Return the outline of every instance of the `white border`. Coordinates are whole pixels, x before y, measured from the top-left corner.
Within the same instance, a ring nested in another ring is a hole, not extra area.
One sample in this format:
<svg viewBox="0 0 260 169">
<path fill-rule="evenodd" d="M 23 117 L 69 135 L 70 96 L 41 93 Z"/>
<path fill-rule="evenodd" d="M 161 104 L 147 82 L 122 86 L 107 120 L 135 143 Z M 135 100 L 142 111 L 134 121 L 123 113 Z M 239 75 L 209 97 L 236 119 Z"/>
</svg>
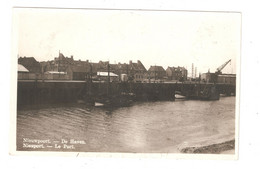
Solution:
<svg viewBox="0 0 260 169">
<path fill-rule="evenodd" d="M 179 167 L 184 168 L 192 168 L 196 167 L 203 168 L 228 168 L 232 167 L 241 168 L 243 167 L 258 168 L 259 152 L 259 144 L 260 140 L 258 132 L 260 127 L 259 118 L 259 107 L 258 105 L 259 89 L 256 87 L 260 84 L 257 75 L 259 71 L 259 23 L 256 21 L 259 15 L 258 4 L 256 1 L 233 1 L 235 0 L 227 1 L 222 0 L 218 1 L 188 0 L 177 3 L 177 1 L 164 1 L 160 0 L 154 1 L 135 1 L 118 3 L 108 2 L 87 3 L 80 1 L 72 5 L 65 1 L 50 1 L 34 2 L 33 1 L 12 1 L 1 5 L 2 22 L 1 33 L 1 46 L 3 47 L 2 58 L 4 58 L 1 69 L 3 73 L 10 72 L 10 57 L 11 7 L 16 6 L 32 6 L 75 7 L 79 6 L 84 7 L 119 7 L 130 6 L 139 9 L 144 7 L 156 9 L 161 8 L 165 8 L 179 10 L 236 11 L 242 12 L 243 17 L 242 40 L 241 77 L 240 121 L 239 160 L 230 162 L 222 161 L 180 160 L 156 159 L 144 159 L 140 160 L 127 158 L 123 159 L 115 158 L 111 159 L 103 158 L 81 158 L 77 159 L 73 158 L 45 157 L 18 157 L 8 155 L 8 146 L 9 142 L 8 138 L 9 116 L 9 105 L 10 73 L 4 74 L 3 79 L 7 81 L 1 86 L 2 90 L 1 104 L 3 105 L 1 121 L 1 128 L 2 138 L 0 143 L 1 147 L 1 160 L 2 158 L 1 168 L 64 168 L 83 168 L 87 167 L 96 168 L 171 168 Z"/>
<path fill-rule="evenodd" d="M 177 154 L 171 153 L 150 153 L 152 154 L 146 153 L 119 153 L 101 152 L 97 153 L 83 152 L 63 152 L 33 151 L 16 151 L 16 125 L 17 125 L 16 121 L 17 113 L 16 108 L 16 104 L 17 97 L 16 93 L 12 92 L 11 103 L 11 124 L 10 130 L 11 128 L 10 135 L 11 133 L 10 142 L 10 154 L 15 155 L 44 156 L 73 156 L 96 157 L 118 157 L 129 158 L 127 157 L 136 158 L 159 158 L 182 159 L 218 159 L 227 160 L 225 159 L 233 160 L 237 159 L 238 153 L 238 127 L 239 105 L 239 98 L 240 66 L 240 56 L 236 57 L 237 63 L 236 62 L 237 67 L 237 78 L 238 76 L 237 85 L 236 107 L 235 124 L 235 143 L 236 147 L 235 150 L 235 154 L 221 155 L 223 154 L 187 154 L 175 153 Z M 16 55 L 18 47 L 17 42 L 18 33 L 17 30 L 19 26 L 14 24 L 18 24 L 19 14 L 24 11 L 28 11 L 28 8 L 15 8 L 13 14 L 13 18 L 17 22 L 13 22 L 12 37 L 12 66 L 11 64 L 12 73 L 11 77 L 13 82 L 17 82 L 17 61 Z M 12 89 L 17 89 L 17 83 L 12 83 Z M 77 9 L 71 9 L 75 12 L 77 12 Z M 104 10 L 100 9 L 101 14 Z M 51 8 L 50 10 L 56 10 Z M 124 10 L 123 8 L 119 10 Z M 235 13 L 238 15 L 240 13 Z"/>
</svg>

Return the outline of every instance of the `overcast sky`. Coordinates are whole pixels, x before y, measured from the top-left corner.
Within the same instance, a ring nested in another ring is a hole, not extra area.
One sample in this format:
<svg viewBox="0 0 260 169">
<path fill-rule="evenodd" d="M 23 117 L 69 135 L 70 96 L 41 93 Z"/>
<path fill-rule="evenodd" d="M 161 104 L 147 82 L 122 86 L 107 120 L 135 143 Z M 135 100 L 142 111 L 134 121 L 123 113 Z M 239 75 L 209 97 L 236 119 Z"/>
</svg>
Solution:
<svg viewBox="0 0 260 169">
<path fill-rule="evenodd" d="M 183 66 L 187 68 L 190 75 L 192 62 L 200 73 L 207 72 L 209 68 L 211 72 L 228 60 L 232 59 L 231 64 L 228 64 L 223 71 L 225 73 L 236 73 L 236 61 L 240 57 L 241 21 L 241 15 L 238 13 L 204 12 L 159 11 L 123 10 L 98 10 L 52 9 L 14 9 L 14 28 L 17 33 L 16 43 L 19 56 L 35 57 L 36 60 L 41 61 L 52 60 L 58 56 L 59 50 L 65 55 L 69 57 L 73 55 L 75 60 L 90 60 L 91 62 L 106 61 L 110 60 L 110 63 L 128 63 L 130 59 L 134 62 L 141 61 L 147 69 L 152 65 L 162 65 L 165 69 L 169 66 Z"/>
</svg>

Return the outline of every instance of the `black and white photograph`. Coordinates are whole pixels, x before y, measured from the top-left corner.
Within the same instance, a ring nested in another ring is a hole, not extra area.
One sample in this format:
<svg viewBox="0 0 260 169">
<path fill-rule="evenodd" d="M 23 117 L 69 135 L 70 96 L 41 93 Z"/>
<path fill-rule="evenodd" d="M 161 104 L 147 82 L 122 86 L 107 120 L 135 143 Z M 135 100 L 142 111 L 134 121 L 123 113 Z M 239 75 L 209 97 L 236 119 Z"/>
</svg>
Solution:
<svg viewBox="0 0 260 169">
<path fill-rule="evenodd" d="M 56 152 L 69 153 L 74 152 L 91 154 L 96 153 L 150 154 L 189 155 L 213 155 L 236 159 L 238 151 L 239 82 L 240 76 L 241 12 L 192 11 L 117 9 L 22 8 L 16 7 L 13 11 L 13 43 L 12 56 L 16 63 L 17 85 L 15 100 L 16 112 L 13 112 L 15 134 L 14 138 L 13 153 Z"/>
</svg>

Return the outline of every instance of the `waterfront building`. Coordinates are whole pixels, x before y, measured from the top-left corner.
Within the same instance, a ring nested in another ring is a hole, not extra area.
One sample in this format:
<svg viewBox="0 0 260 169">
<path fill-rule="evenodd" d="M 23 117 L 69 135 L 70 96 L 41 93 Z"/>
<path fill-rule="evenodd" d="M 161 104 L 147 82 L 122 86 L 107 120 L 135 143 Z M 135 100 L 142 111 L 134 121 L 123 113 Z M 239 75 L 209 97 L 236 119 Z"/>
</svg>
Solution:
<svg viewBox="0 0 260 169">
<path fill-rule="evenodd" d="M 141 61 L 138 60 L 137 63 L 133 63 L 132 61 L 129 61 L 129 71 L 128 69 L 129 78 L 133 80 L 135 82 L 143 82 L 145 80 L 146 76 L 145 76 L 147 71 L 143 64 L 142 65 Z"/>
<path fill-rule="evenodd" d="M 119 75 L 124 74 L 128 75 L 130 71 L 129 70 L 129 64 L 123 63 L 123 64 L 119 62 L 118 65 L 118 70 L 117 68 L 116 73 Z"/>
<path fill-rule="evenodd" d="M 19 57 L 18 60 L 18 64 L 22 65 L 23 66 L 31 73 L 41 73 L 41 66 L 39 62 L 34 59 L 36 58 L 32 57 Z"/>
<path fill-rule="evenodd" d="M 65 57 L 62 53 L 59 53 L 59 56 L 54 58 L 55 59 L 50 61 L 44 62 L 46 61 L 40 62 L 42 68 L 42 72 L 50 72 L 48 71 L 55 72 L 66 72 L 66 71 L 69 67 L 70 66 L 74 64 L 74 60 L 72 55 L 69 59 L 69 57 Z"/>
<path fill-rule="evenodd" d="M 166 75 L 169 81 L 170 80 L 176 80 L 180 81 L 187 80 L 187 76 L 188 72 L 187 69 L 186 69 L 183 67 L 177 66 L 179 67 L 168 67 L 166 70 Z"/>
<path fill-rule="evenodd" d="M 217 78 L 216 80 L 217 76 L 215 73 L 206 72 L 208 73 L 202 73 L 201 76 L 201 80 L 204 82 L 208 83 L 212 83 L 216 82 Z"/>
<path fill-rule="evenodd" d="M 135 63 L 130 60 L 129 63 L 130 64 L 122 63 L 118 63 L 115 71 L 115 73 L 119 75 L 120 77 L 124 77 L 125 80 L 127 74 L 127 79 L 128 81 L 139 82 L 143 82 L 145 80 L 147 71 L 143 64 L 142 64 L 140 60 L 136 60 L 138 61 Z"/>
<path fill-rule="evenodd" d="M 109 71 L 115 73 L 118 69 L 118 65 L 116 64 L 112 64 L 107 61 L 106 62 L 102 61 L 99 61 L 97 69 L 98 72 L 108 72 L 108 69 L 110 70 Z M 108 64 L 109 65 L 109 69 L 108 66 Z"/>
<path fill-rule="evenodd" d="M 143 64 L 139 60 L 135 63 L 129 60 L 129 64 L 124 63 L 124 64 L 119 63 L 117 64 L 111 64 L 107 61 L 100 61 L 97 63 L 89 62 L 89 60 L 84 61 L 78 60 L 74 60 L 73 56 L 69 57 L 65 57 L 62 53 L 59 52 L 59 56 L 54 58 L 54 60 L 48 61 L 38 62 L 38 69 L 37 71 L 44 79 L 55 80 L 86 80 L 87 76 L 94 78 L 98 78 L 97 72 L 110 72 L 115 74 L 119 77 L 124 77 L 123 79 L 128 81 L 137 82 L 144 82 L 147 77 L 147 71 Z M 35 62 L 37 62 L 33 57 L 34 61 L 29 62 L 33 64 L 24 64 L 27 66 L 31 68 L 36 66 Z M 24 62 L 26 63 L 30 61 L 25 62 L 23 58 L 19 58 L 19 62 Z M 35 68 L 32 69 L 35 71 Z"/>
<path fill-rule="evenodd" d="M 217 81 L 219 83 L 229 84 L 236 85 L 236 74 L 220 74 L 219 76 L 218 74 Z"/>
<path fill-rule="evenodd" d="M 69 59 L 69 57 L 65 57 L 62 53 L 59 53 L 59 57 L 53 59 L 55 60 L 51 63 L 53 63 L 52 67 L 53 66 L 51 69 L 54 71 L 63 72 L 67 72 L 65 71 L 69 68 L 68 67 L 74 64 L 74 60 L 72 55 Z"/>
<path fill-rule="evenodd" d="M 150 66 L 149 70 L 148 71 L 148 77 L 149 79 L 160 80 L 164 80 L 166 77 L 166 73 L 165 69 L 161 66 Z"/>
<path fill-rule="evenodd" d="M 29 79 L 29 70 L 24 67 L 23 65 L 19 64 L 18 65 L 18 79 L 20 80 Z"/>
<path fill-rule="evenodd" d="M 71 81 L 72 80 L 86 80 L 87 70 L 88 72 L 87 67 L 86 65 L 82 65 L 76 66 L 78 65 L 71 65 L 73 66 L 69 66 L 69 67 L 66 71 Z"/>
<path fill-rule="evenodd" d="M 21 80 L 30 80 L 41 79 L 41 75 L 42 71 L 41 64 L 37 61 L 36 61 L 34 57 L 19 57 L 18 60 L 18 68 L 21 69 L 22 69 L 23 66 L 29 72 L 22 72 L 18 70 L 18 79 Z"/>
</svg>

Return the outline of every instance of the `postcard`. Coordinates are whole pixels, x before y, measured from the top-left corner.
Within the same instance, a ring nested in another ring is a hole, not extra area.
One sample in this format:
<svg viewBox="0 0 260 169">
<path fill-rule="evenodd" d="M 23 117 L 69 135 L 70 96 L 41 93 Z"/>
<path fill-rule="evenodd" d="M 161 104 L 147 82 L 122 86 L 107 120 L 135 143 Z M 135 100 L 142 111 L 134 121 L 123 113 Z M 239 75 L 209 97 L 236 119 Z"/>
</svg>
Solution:
<svg viewBox="0 0 260 169">
<path fill-rule="evenodd" d="M 15 155 L 37 155 L 122 156 L 132 156 L 161 157 L 165 155 L 169 158 L 237 159 L 238 151 L 238 135 L 240 63 L 241 29 L 241 13 L 236 12 L 184 11 L 157 10 L 111 9 L 13 8 L 12 54 L 13 64 L 13 75 L 17 80 L 12 84 L 14 89 L 11 124 L 11 139 L 10 154 Z"/>
</svg>

